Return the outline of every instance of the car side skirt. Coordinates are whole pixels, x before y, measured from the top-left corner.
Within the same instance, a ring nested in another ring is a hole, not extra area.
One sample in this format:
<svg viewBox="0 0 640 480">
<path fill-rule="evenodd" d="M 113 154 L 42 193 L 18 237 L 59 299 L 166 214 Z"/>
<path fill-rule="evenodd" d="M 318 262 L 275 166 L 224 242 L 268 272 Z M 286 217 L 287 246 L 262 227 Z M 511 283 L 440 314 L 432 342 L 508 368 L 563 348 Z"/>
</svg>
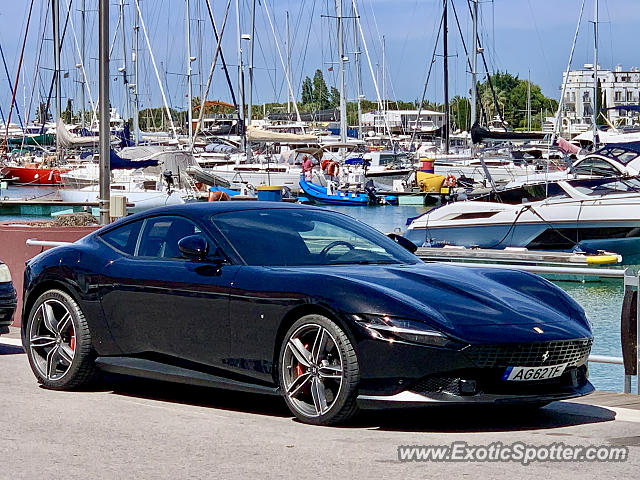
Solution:
<svg viewBox="0 0 640 480">
<path fill-rule="evenodd" d="M 146 359 L 116 356 L 117 357 L 97 357 L 96 366 L 102 371 L 164 381 L 207 387 L 222 388 L 253 393 L 278 395 L 280 390 L 276 387 L 271 387 L 243 382 L 177 366 Z"/>
</svg>

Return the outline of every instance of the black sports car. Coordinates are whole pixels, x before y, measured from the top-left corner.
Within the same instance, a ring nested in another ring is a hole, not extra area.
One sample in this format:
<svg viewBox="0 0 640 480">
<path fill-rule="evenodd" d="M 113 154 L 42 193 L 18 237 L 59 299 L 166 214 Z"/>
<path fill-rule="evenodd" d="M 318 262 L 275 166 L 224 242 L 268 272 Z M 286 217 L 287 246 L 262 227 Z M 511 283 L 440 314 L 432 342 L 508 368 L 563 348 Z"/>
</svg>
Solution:
<svg viewBox="0 0 640 480">
<path fill-rule="evenodd" d="M 0 262 L 0 334 L 9 333 L 9 327 L 12 323 L 17 303 L 16 294 L 9 269 L 6 264 Z"/>
<path fill-rule="evenodd" d="M 305 423 L 328 424 L 345 421 L 361 407 L 414 406 L 443 402 L 467 404 L 519 403 L 535 406 L 592 392 L 586 364 L 592 341 L 590 326 L 581 307 L 562 290 L 534 275 L 515 271 L 426 264 L 390 238 L 348 216 L 318 208 L 262 202 L 224 202 L 165 207 L 122 219 L 71 244 L 39 254 L 26 266 L 22 334 L 29 361 L 38 381 L 50 389 L 69 389 L 89 382 L 99 370 L 241 390 L 283 395 L 291 411 Z"/>
</svg>

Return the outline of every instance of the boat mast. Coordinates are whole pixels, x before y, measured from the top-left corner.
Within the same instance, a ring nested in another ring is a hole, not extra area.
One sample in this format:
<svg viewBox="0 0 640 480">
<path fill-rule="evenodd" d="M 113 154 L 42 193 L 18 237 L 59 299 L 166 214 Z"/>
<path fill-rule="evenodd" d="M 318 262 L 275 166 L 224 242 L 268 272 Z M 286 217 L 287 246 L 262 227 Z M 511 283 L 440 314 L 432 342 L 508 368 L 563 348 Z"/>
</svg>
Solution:
<svg viewBox="0 0 640 480">
<path fill-rule="evenodd" d="M 82 69 L 81 81 L 80 98 L 80 106 L 81 126 L 84 130 L 85 126 L 85 77 L 84 73 L 85 57 L 85 0 L 81 0 L 81 31 L 80 50 L 81 58 L 80 58 Z"/>
<path fill-rule="evenodd" d="M 362 112 L 361 99 L 362 95 L 361 88 L 360 55 L 357 26 L 357 20 L 355 10 L 353 13 L 354 49 L 355 67 L 355 71 L 357 94 L 357 101 L 358 123 L 358 138 L 361 139 L 362 138 L 362 134 L 361 130 L 362 126 Z"/>
<path fill-rule="evenodd" d="M 60 63 L 60 43 L 59 20 L 59 4 L 58 0 L 52 0 L 52 13 L 53 19 L 52 23 L 53 29 L 54 64 L 55 92 L 56 122 L 61 119 L 62 108 L 61 107 L 61 86 Z M 59 160 L 60 152 L 60 136 L 56 133 L 56 155 Z"/>
<path fill-rule="evenodd" d="M 254 46 L 255 24 L 255 4 L 256 0 L 252 0 L 250 13 L 251 19 L 249 45 L 249 64 L 248 68 L 249 72 L 248 105 L 247 118 L 247 125 L 251 126 L 252 119 L 253 97 L 253 84 L 254 66 L 253 62 L 254 56 Z M 252 158 L 252 151 L 251 142 L 248 141 L 246 150 L 247 162 L 251 162 Z"/>
<path fill-rule="evenodd" d="M 139 36 L 139 13 L 136 8 L 133 41 L 133 49 L 132 58 L 134 70 L 134 83 L 133 87 L 134 107 L 133 121 L 134 139 L 135 146 L 139 144 L 140 135 L 139 120 L 139 104 L 138 87 L 139 83 L 138 74 L 138 63 L 139 46 L 138 42 Z"/>
<path fill-rule="evenodd" d="M 290 36 L 289 15 L 289 11 L 286 11 L 286 33 L 287 55 L 287 74 L 292 84 L 293 82 L 291 75 L 291 49 Z M 289 115 L 291 112 L 291 94 L 288 88 L 287 90 L 287 111 Z"/>
<path fill-rule="evenodd" d="M 253 94 L 253 82 L 254 66 L 253 62 L 254 56 L 254 45 L 255 23 L 255 8 L 256 0 L 252 0 L 251 7 L 251 25 L 250 29 L 249 52 L 249 64 L 248 68 L 249 72 L 248 105 L 247 120 L 247 124 L 251 125 L 252 120 Z"/>
<path fill-rule="evenodd" d="M 450 121 L 449 116 L 449 103 L 448 80 L 448 23 L 447 18 L 448 4 L 448 0 L 444 0 L 443 23 L 443 48 L 444 82 L 444 106 L 445 110 L 444 115 L 444 131 L 445 135 L 444 139 L 445 143 L 445 154 L 449 154 L 449 125 Z"/>
<path fill-rule="evenodd" d="M 238 77 L 239 99 L 239 119 L 238 132 L 241 137 L 241 146 L 243 151 L 247 152 L 247 147 L 245 125 L 245 115 L 244 92 L 243 64 L 242 55 L 242 46 L 241 44 L 242 38 L 240 22 L 240 11 L 239 0 L 235 0 L 237 39 L 237 54 L 238 68 L 237 73 Z"/>
<path fill-rule="evenodd" d="M 189 145 L 191 149 L 193 145 L 192 132 L 193 134 L 192 117 L 192 110 L 191 103 L 192 99 L 191 64 L 193 60 L 191 56 L 190 33 L 190 0 L 186 0 L 185 5 L 185 20 L 186 42 L 186 70 L 187 92 L 187 100 L 186 100 L 188 128 L 187 129 L 189 140 Z"/>
<path fill-rule="evenodd" d="M 531 129 L 531 120 L 532 122 L 531 115 L 531 87 L 530 74 L 530 70 L 528 71 L 527 96 L 527 124 L 528 130 L 530 133 Z"/>
<path fill-rule="evenodd" d="M 472 0 L 473 4 L 473 10 L 472 14 L 473 18 L 473 31 L 472 52 L 471 63 L 472 70 L 471 74 L 472 78 L 471 99 L 471 116 L 470 127 L 473 127 L 477 122 L 477 59 L 478 47 L 477 36 L 478 22 L 477 24 L 478 16 L 478 0 Z"/>
<path fill-rule="evenodd" d="M 597 96 L 598 92 L 598 9 L 598 0 L 594 0 L 594 62 L 593 69 L 594 73 L 593 88 L 593 113 L 592 117 L 593 127 L 593 146 L 594 150 L 597 149 L 598 143 L 598 134 L 597 121 L 599 113 L 597 110 L 598 108 L 598 100 Z"/>
<path fill-rule="evenodd" d="M 385 34 L 382 37 L 382 73 L 381 71 L 382 79 L 382 86 L 383 108 L 383 113 L 386 118 L 387 107 L 388 107 L 387 103 L 386 80 L 385 69 L 386 71 L 386 45 Z"/>
<path fill-rule="evenodd" d="M 120 31 L 122 39 L 121 41 L 123 58 L 122 61 L 122 65 L 120 69 L 123 76 L 123 80 L 125 95 L 124 102 L 124 119 L 128 122 L 129 117 L 130 113 L 129 102 L 129 91 L 127 73 L 126 66 L 127 52 L 126 47 L 125 24 L 124 26 L 125 19 L 124 14 L 125 4 L 125 0 L 120 0 L 120 7 L 119 11 L 120 19 Z"/>
<path fill-rule="evenodd" d="M 336 0 L 336 9 L 338 40 L 339 68 L 340 98 L 340 136 L 341 142 L 345 143 L 347 140 L 347 107 L 345 93 L 345 85 L 344 64 L 345 58 L 344 53 L 342 11 L 342 0 Z"/>
<path fill-rule="evenodd" d="M 100 139 L 99 142 L 100 190 L 99 201 L 100 223 L 104 225 L 108 224 L 110 219 L 109 211 L 110 209 L 110 136 L 109 93 L 109 0 L 99 0 L 98 12 L 99 18 L 99 128 Z"/>
</svg>

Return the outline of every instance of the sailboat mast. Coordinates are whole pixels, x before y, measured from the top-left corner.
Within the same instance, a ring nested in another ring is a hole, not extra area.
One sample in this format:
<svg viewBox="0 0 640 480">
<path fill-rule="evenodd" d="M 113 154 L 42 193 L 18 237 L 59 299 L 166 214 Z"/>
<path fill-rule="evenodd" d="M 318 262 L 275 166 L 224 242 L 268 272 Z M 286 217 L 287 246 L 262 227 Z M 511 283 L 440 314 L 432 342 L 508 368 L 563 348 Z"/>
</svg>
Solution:
<svg viewBox="0 0 640 480">
<path fill-rule="evenodd" d="M 237 72 L 238 78 L 239 102 L 239 119 L 238 132 L 241 137 L 241 142 L 242 150 L 246 152 L 247 148 L 246 138 L 245 123 L 244 84 L 243 70 L 242 49 L 241 41 L 242 37 L 240 22 L 240 11 L 239 0 L 235 0 L 237 39 L 237 54 L 238 68 Z"/>
<path fill-rule="evenodd" d="M 251 25 L 250 29 L 249 52 L 249 78 L 248 101 L 247 124 L 251 125 L 252 118 L 253 98 L 253 86 L 254 64 L 253 65 L 254 57 L 254 45 L 255 23 L 255 8 L 256 0 L 252 0 L 251 7 Z"/>
<path fill-rule="evenodd" d="M 138 67 L 139 43 L 138 45 L 139 35 L 139 13 L 136 8 L 133 40 L 133 51 L 132 58 L 134 70 L 134 86 L 133 90 L 134 104 L 133 120 L 134 140 L 135 145 L 139 144 L 140 135 L 139 120 L 139 95 L 138 97 L 139 90 Z"/>
<path fill-rule="evenodd" d="M 336 0 L 336 8 L 338 40 L 339 68 L 340 100 L 340 138 L 343 143 L 347 141 L 347 107 L 345 95 L 345 86 L 344 63 L 345 56 L 344 53 L 343 30 L 342 5 L 342 0 Z"/>
<path fill-rule="evenodd" d="M 81 127 L 85 129 L 85 77 L 84 73 L 85 69 L 85 0 L 81 0 L 81 37 L 80 41 L 81 69 L 82 67 L 81 76 L 80 101 L 80 105 Z"/>
<path fill-rule="evenodd" d="M 191 54 L 190 31 L 190 0 L 185 0 L 185 21 L 186 43 L 186 70 L 187 92 L 187 98 L 186 102 L 187 112 L 187 119 L 188 125 L 187 130 L 189 138 L 189 145 L 191 146 L 193 141 L 192 136 L 193 132 L 192 117 L 192 108 L 191 104 L 192 100 L 192 89 L 191 74 L 192 70 L 191 66 L 192 60 Z"/>
<path fill-rule="evenodd" d="M 125 87 L 124 108 L 124 117 L 127 122 L 130 114 L 129 103 L 129 99 L 128 82 L 126 66 L 127 62 L 126 60 L 127 58 L 125 27 L 124 23 L 125 23 L 124 11 L 125 7 L 125 0 L 120 0 L 120 9 L 119 13 L 120 17 L 120 30 L 121 36 L 122 54 L 123 56 L 121 70 L 122 70 L 124 89 Z"/>
<path fill-rule="evenodd" d="M 382 85 L 383 107 L 383 112 L 386 117 L 386 113 L 388 106 L 387 102 L 386 81 L 386 40 L 384 34 L 382 37 Z"/>
<path fill-rule="evenodd" d="M 108 224 L 110 219 L 109 211 L 110 209 L 110 131 L 109 98 L 109 0 L 99 0 L 98 10 L 99 20 L 99 133 L 100 137 L 99 144 L 99 158 L 100 184 L 99 201 L 100 223 L 104 225 Z"/>
<path fill-rule="evenodd" d="M 527 94 L 527 124 L 528 130 L 530 133 L 531 129 L 531 96 L 531 89 L 530 70 L 528 71 Z"/>
<path fill-rule="evenodd" d="M 478 18 L 478 0 L 472 0 L 473 4 L 473 30 L 472 53 L 471 62 L 472 70 L 471 74 L 472 78 L 471 99 L 471 117 L 470 128 L 477 122 L 477 62 L 478 44 L 477 40 Z"/>
<path fill-rule="evenodd" d="M 357 94 L 358 130 L 358 138 L 361 139 L 362 135 L 361 128 L 362 130 L 362 112 L 361 99 L 362 95 L 361 88 L 360 55 L 357 26 L 357 18 L 354 10 L 353 15 L 354 48 L 355 66 L 355 71 Z"/>
<path fill-rule="evenodd" d="M 598 145 L 598 134 L 597 121 L 599 112 L 598 111 L 598 97 L 597 99 L 598 91 L 598 9 L 598 0 L 594 0 L 594 62 L 593 69 L 594 73 L 593 82 L 593 113 L 592 117 L 593 127 L 593 148 L 596 149 Z"/>
<path fill-rule="evenodd" d="M 52 0 L 52 10 L 53 22 L 52 20 L 53 34 L 54 62 L 55 92 L 56 121 L 61 118 L 62 109 L 61 106 L 61 92 L 60 57 L 60 43 L 59 20 L 59 4 L 58 0 Z M 60 148 L 59 135 L 56 135 L 56 155 L 60 155 Z"/>
<path fill-rule="evenodd" d="M 445 153 L 449 154 L 449 125 L 450 121 L 449 116 L 449 102 L 448 79 L 448 22 L 447 18 L 448 4 L 448 0 L 444 0 L 443 25 L 443 48 L 444 82 L 444 105 L 445 109 L 444 116 L 444 131 L 445 135 L 444 139 L 445 145 Z"/>
<path fill-rule="evenodd" d="M 286 32 L 287 54 L 287 72 L 285 72 L 293 85 L 291 74 L 291 51 L 290 36 L 289 15 L 289 11 L 286 11 Z M 291 111 L 291 96 L 289 88 L 287 91 L 287 111 L 290 115 Z"/>
</svg>

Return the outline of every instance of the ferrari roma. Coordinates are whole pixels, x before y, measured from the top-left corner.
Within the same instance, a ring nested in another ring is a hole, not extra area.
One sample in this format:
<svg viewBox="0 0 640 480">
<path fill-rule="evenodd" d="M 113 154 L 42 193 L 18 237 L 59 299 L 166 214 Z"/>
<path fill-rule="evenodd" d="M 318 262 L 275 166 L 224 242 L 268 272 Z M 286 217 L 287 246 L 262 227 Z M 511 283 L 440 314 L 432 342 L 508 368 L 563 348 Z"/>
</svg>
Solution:
<svg viewBox="0 0 640 480">
<path fill-rule="evenodd" d="M 89 383 L 102 371 L 283 396 L 293 415 L 313 425 L 345 422 L 361 408 L 422 406 L 440 403 L 540 406 L 555 400 L 585 395 L 594 389 L 588 380 L 587 359 L 592 343 L 591 330 L 583 309 L 559 288 L 537 276 L 519 271 L 460 267 L 443 264 L 424 264 L 410 251 L 413 244 L 394 234 L 391 238 L 345 215 L 314 207 L 264 202 L 221 202 L 164 207 L 127 217 L 96 231 L 74 243 L 43 252 L 26 264 L 22 330 L 23 343 L 36 379 L 48 389 L 71 389 Z"/>
</svg>

